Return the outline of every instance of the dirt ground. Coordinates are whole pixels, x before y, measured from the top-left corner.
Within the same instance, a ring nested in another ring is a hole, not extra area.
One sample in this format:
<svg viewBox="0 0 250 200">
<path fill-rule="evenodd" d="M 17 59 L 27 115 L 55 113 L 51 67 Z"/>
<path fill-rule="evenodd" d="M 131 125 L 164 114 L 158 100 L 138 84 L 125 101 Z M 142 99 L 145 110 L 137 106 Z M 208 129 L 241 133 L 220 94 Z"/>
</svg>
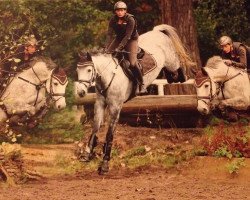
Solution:
<svg viewBox="0 0 250 200">
<path fill-rule="evenodd" d="M 54 171 L 55 157 L 58 162 L 61 154 L 68 157 L 68 162 L 73 162 L 74 158 L 74 144 L 69 144 L 65 145 L 35 145 L 31 146 L 24 145 L 22 150 L 25 163 L 43 175 L 44 179 L 37 181 L 31 181 L 25 184 L 13 186 L 0 185 L 0 200 L 66 200 L 87 199 L 85 200 L 118 199 L 128 200 L 132 199 L 139 200 L 163 200 L 167 199 L 180 200 L 207 199 L 230 200 L 228 199 L 237 200 L 250 199 L 250 159 L 245 160 L 246 166 L 241 168 L 238 174 L 233 176 L 229 174 L 225 167 L 228 161 L 226 158 L 216 158 L 199 156 L 183 163 L 174 168 L 168 169 L 163 169 L 156 166 L 150 166 L 139 168 L 133 170 L 123 167 L 111 169 L 107 175 L 100 176 L 94 171 L 77 170 L 77 173 L 65 175 L 59 171 Z M 148 145 L 153 149 L 159 146 L 184 145 L 188 148 L 193 145 L 199 136 L 199 131 L 193 130 L 160 130 L 145 128 L 133 128 L 125 126 L 119 126 L 115 138 L 115 146 L 124 149 L 130 148 L 134 145 Z"/>
</svg>

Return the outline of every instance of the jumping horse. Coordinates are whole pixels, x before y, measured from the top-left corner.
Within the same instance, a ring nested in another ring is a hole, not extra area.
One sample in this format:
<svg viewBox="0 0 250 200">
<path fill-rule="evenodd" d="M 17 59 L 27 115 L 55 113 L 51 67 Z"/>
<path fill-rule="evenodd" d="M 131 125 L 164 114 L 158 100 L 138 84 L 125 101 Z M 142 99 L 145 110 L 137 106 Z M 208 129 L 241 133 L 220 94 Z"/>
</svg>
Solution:
<svg viewBox="0 0 250 200">
<path fill-rule="evenodd" d="M 120 113 L 124 102 L 128 100 L 133 89 L 133 81 L 128 78 L 124 73 L 119 63 L 119 61 L 110 54 L 101 54 L 91 55 L 88 53 L 81 57 L 77 65 L 78 80 L 79 82 L 77 86 L 77 92 L 79 96 L 83 96 L 87 94 L 89 87 L 95 82 L 97 90 L 97 97 L 94 108 L 94 121 L 92 129 L 92 133 L 90 137 L 81 159 L 83 161 L 90 161 L 94 156 L 94 149 L 97 144 L 97 135 L 104 116 L 104 111 L 107 107 L 110 116 L 108 130 L 106 136 L 106 141 L 103 147 L 103 152 L 104 156 L 99 168 L 99 175 L 109 171 L 109 163 L 113 138 Z M 182 67 L 186 67 L 187 68 L 193 64 L 174 28 L 168 25 L 163 24 L 153 28 L 153 30 L 139 36 L 139 47 L 152 56 L 155 61 L 154 65 L 150 71 L 143 76 L 145 87 L 149 86 L 157 77 L 162 68 L 166 67 L 168 70 L 173 72 Z"/>
<path fill-rule="evenodd" d="M 239 110 L 245 110 L 249 107 L 250 99 L 250 87 L 248 75 L 246 70 L 226 65 L 224 61 L 221 57 L 217 56 L 213 56 L 212 58 L 208 59 L 207 64 L 198 73 L 197 71 L 194 84 L 196 88 L 198 101 L 197 109 L 201 114 L 206 115 L 208 114 L 216 107 L 223 111 L 228 108 Z"/>
<path fill-rule="evenodd" d="M 68 81 L 65 71 L 57 66 L 51 59 L 43 57 L 37 57 L 29 64 L 30 66 L 23 71 L 15 74 L 9 81 L 6 87 L 2 93 L 0 99 L 0 122 L 4 122 L 8 119 L 14 117 L 27 115 L 31 117 L 35 115 L 41 108 L 45 106 L 48 100 L 50 100 L 53 102 L 56 109 L 63 109 L 66 105 L 65 96 L 65 92 Z"/>
</svg>

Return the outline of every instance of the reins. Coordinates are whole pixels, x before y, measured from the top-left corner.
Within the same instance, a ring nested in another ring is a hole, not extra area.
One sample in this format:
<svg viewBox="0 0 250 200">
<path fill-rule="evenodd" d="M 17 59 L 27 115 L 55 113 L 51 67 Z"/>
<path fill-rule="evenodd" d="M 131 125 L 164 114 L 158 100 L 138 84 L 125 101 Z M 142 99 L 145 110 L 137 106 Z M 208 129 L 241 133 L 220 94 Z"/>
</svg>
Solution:
<svg viewBox="0 0 250 200">
<path fill-rule="evenodd" d="M 33 72 L 37 78 L 40 82 L 39 84 L 34 84 L 36 83 L 31 82 L 28 80 L 22 77 L 18 76 L 17 77 L 17 78 L 22 80 L 34 86 L 35 86 L 35 87 L 37 91 L 36 99 L 33 106 L 35 106 L 37 103 L 38 98 L 39 94 L 41 88 L 44 87 L 45 82 L 42 82 L 35 71 L 33 67 L 33 65 L 31 68 Z"/>
<path fill-rule="evenodd" d="M 116 72 L 113 72 L 112 78 L 111 79 L 109 83 L 105 89 L 102 89 L 102 87 L 99 87 L 98 81 L 99 82 L 101 86 L 101 75 L 97 74 L 96 81 L 97 82 L 96 87 L 99 93 L 105 97 L 106 99 L 107 93 L 107 92 L 113 81 L 116 74 Z M 114 59 L 112 55 L 112 59 L 115 63 L 116 65 L 115 68 L 116 71 L 118 67 L 124 58 L 123 59 L 122 58 L 120 62 L 116 63 L 115 59 Z"/>
</svg>

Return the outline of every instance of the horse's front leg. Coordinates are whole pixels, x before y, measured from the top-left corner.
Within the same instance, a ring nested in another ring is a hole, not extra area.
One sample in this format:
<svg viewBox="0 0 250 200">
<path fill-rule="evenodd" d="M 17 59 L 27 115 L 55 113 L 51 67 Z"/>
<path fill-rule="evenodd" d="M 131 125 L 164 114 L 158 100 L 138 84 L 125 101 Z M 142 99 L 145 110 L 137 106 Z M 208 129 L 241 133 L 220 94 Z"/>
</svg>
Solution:
<svg viewBox="0 0 250 200">
<path fill-rule="evenodd" d="M 121 109 L 122 106 L 120 105 L 121 106 L 115 105 L 117 106 L 111 105 L 113 106 L 109 106 L 109 111 L 110 119 L 108 131 L 106 135 L 106 140 L 103 147 L 103 151 L 104 155 L 103 160 L 98 170 L 99 174 L 103 174 L 108 172 L 109 170 L 109 165 L 108 163 L 110 159 L 112 146 L 113 138 L 113 137 L 117 123 L 118 122 Z"/>
<path fill-rule="evenodd" d="M 94 110 L 94 121 L 92 129 L 92 133 L 90 137 L 84 153 L 80 160 L 84 162 L 89 162 L 94 156 L 94 148 L 96 147 L 97 143 L 97 139 L 98 139 L 96 135 L 99 131 L 100 127 L 104 117 L 104 113 L 106 105 L 105 103 L 105 99 L 101 97 L 101 98 L 98 97 L 95 103 Z"/>
<path fill-rule="evenodd" d="M 31 116 L 35 115 L 35 107 L 32 105 L 24 103 L 21 103 L 17 102 L 19 103 L 14 103 L 10 105 L 6 104 L 7 110 L 8 113 L 11 114 L 16 114 L 20 115 L 28 113 L 29 116 Z"/>
<path fill-rule="evenodd" d="M 246 100 L 240 97 L 236 97 L 234 98 L 223 100 L 220 102 L 218 107 L 221 112 L 222 116 L 229 121 L 235 122 L 238 121 L 238 115 L 235 109 L 238 110 L 246 110 L 249 104 Z"/>
<path fill-rule="evenodd" d="M 228 99 L 222 100 L 219 105 L 220 108 L 230 107 L 235 109 L 242 110 L 246 110 L 248 108 L 249 104 L 249 98 L 244 98 L 239 96 L 237 97 L 236 97 Z"/>
</svg>

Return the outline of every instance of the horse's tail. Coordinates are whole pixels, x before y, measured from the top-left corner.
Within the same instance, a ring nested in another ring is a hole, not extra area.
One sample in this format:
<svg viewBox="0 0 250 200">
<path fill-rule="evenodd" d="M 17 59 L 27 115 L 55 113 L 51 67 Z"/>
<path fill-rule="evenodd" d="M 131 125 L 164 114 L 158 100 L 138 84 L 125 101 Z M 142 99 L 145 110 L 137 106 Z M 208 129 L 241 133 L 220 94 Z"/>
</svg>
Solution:
<svg viewBox="0 0 250 200">
<path fill-rule="evenodd" d="M 175 48 L 176 52 L 179 57 L 181 64 L 182 65 L 186 67 L 196 66 L 195 65 L 195 64 L 192 60 L 190 56 L 186 51 L 186 50 L 181 41 L 177 33 L 175 28 L 169 25 L 165 24 L 160 24 L 162 25 L 155 26 L 153 29 L 153 31 L 158 31 L 162 32 L 168 36 L 171 40 Z"/>
</svg>

